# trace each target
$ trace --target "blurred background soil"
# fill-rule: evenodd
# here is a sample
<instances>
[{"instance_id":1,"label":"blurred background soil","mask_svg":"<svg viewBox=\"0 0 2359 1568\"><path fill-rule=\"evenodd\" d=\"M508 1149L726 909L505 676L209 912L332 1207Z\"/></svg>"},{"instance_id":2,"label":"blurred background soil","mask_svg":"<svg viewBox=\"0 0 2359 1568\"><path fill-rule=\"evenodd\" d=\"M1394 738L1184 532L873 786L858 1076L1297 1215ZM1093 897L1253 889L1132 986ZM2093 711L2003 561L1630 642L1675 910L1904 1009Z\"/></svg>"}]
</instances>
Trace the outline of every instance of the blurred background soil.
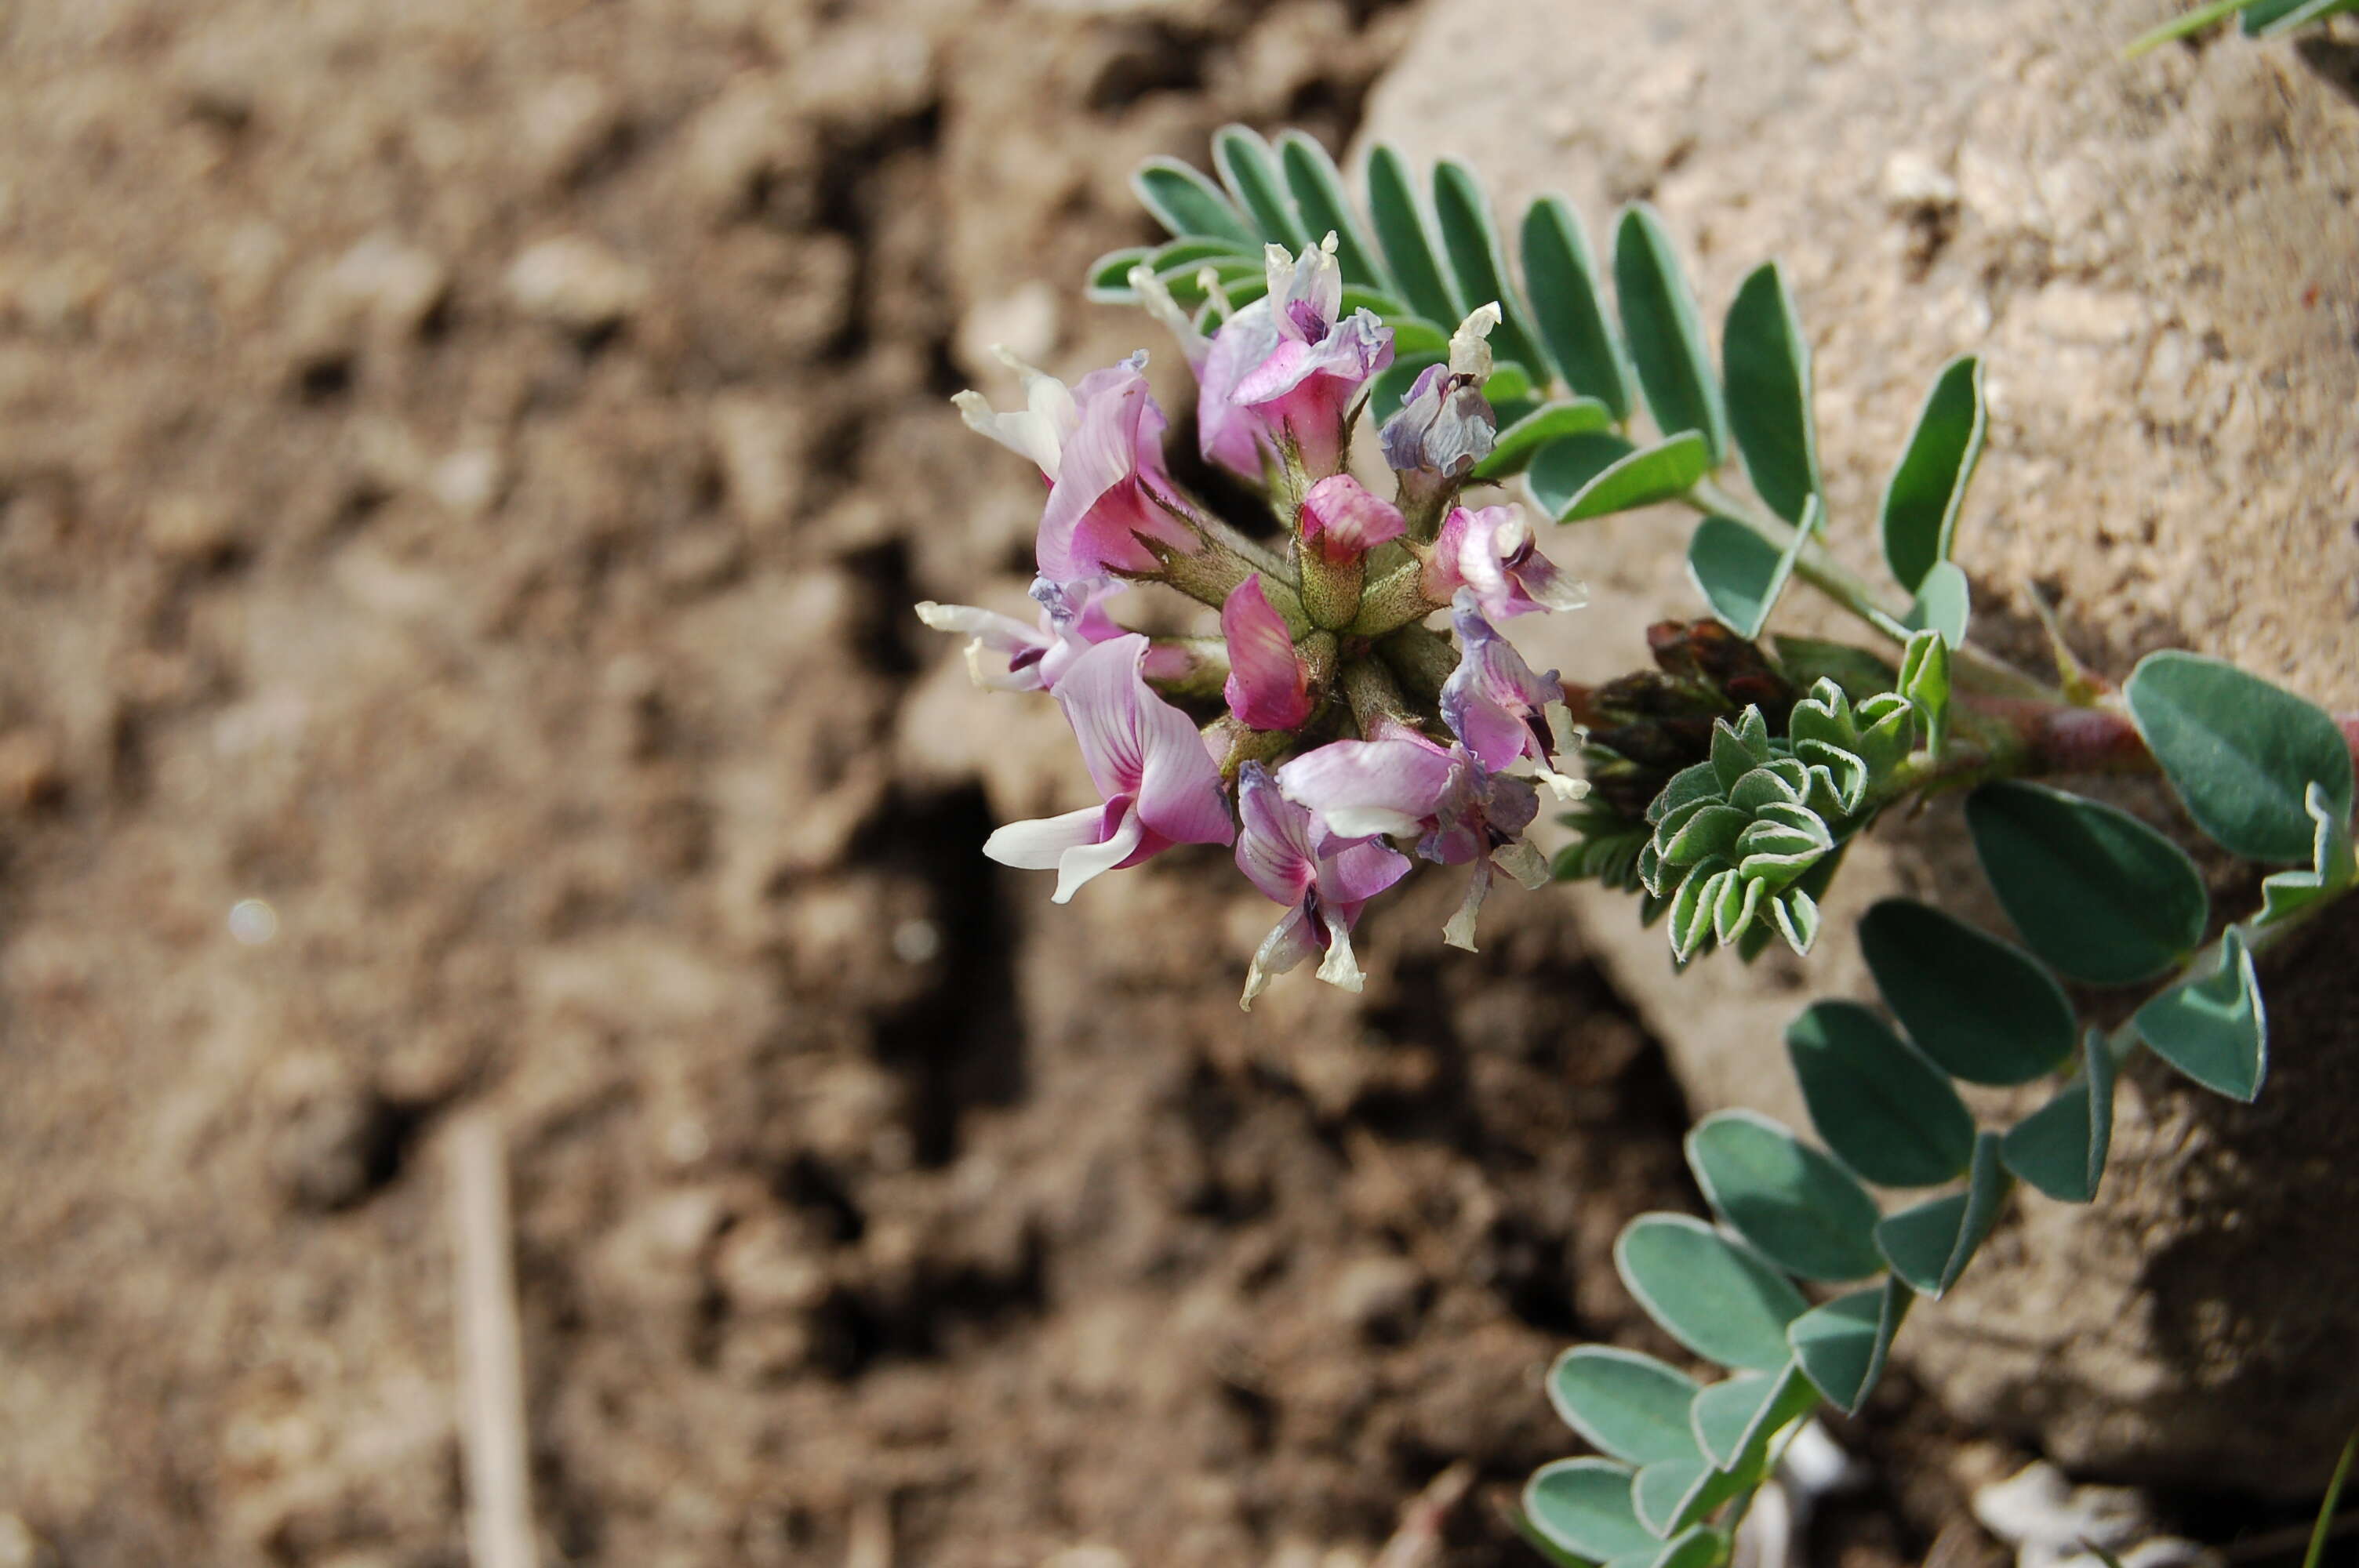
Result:
<instances>
[{"instance_id":1,"label":"blurred background soil","mask_svg":"<svg viewBox=\"0 0 2359 1568\"><path fill-rule=\"evenodd\" d=\"M1123 177L1233 117L1344 140L1412 17L1382 2L796 0L49 0L0 10L0 1500L61 1563L434 1568L462 1563L440 1127L461 1104L488 1106L510 1137L539 1512L557 1559L597 1565L1029 1563L1090 1541L1152 1564L1305 1563L1383 1541L1403 1501L1461 1456L1500 1482L1571 1447L1538 1391L1546 1360L1575 1335L1646 1342L1607 1258L1628 1214L1689 1202L1676 1149L1685 1113L1658 1054L1584 957L1559 903L1508 894L1479 959L1432 942L1456 890L1429 877L1370 923L1371 995L1348 1011L1299 975L1240 1019L1243 960L1275 914L1213 854L1169 857L1052 910L1042 879L996 871L977 851L995 816L1068 802L1064 730L1049 704L980 694L908 610L916 598L1019 603L1038 480L960 427L946 398L968 384L1009 395L993 341L1071 373L1149 341L1144 320L1076 299L1089 258L1147 236ZM1456 1563L1527 1561L1480 1505L1451 1527Z\"/></svg>"}]
</instances>

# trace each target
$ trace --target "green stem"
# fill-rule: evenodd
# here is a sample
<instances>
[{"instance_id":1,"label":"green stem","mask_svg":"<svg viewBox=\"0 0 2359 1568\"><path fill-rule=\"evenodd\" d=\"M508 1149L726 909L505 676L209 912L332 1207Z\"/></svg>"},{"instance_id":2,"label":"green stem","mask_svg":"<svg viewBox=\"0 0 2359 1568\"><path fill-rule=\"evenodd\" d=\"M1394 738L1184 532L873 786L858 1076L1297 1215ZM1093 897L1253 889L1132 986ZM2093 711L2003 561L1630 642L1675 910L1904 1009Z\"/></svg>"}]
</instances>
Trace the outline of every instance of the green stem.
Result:
<instances>
[{"instance_id":1,"label":"green stem","mask_svg":"<svg viewBox=\"0 0 2359 1568\"><path fill-rule=\"evenodd\" d=\"M1870 584L1832 557L1815 539L1805 543L1794 564L1795 574L1894 642L1905 644L1912 633L1897 611L1881 601ZM2060 703L2064 694L2018 671L1970 643L1954 650L1959 659L1961 681L1990 694ZM1767 515L1706 478L1680 498L1699 512L1725 517L1755 531L1782 552L1790 546L1797 532L1791 524Z\"/></svg>"}]
</instances>

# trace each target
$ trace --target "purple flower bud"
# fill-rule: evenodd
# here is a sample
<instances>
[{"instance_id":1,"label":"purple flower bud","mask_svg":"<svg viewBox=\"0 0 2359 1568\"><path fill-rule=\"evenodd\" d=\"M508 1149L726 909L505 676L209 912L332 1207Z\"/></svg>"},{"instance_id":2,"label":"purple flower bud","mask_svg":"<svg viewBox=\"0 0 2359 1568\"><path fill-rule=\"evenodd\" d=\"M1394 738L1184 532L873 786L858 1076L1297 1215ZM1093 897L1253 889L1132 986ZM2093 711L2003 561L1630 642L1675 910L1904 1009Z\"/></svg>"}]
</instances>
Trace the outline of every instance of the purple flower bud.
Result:
<instances>
[{"instance_id":1,"label":"purple flower bud","mask_svg":"<svg viewBox=\"0 0 2359 1568\"><path fill-rule=\"evenodd\" d=\"M1444 481L1462 480L1494 448L1497 417L1473 379L1454 375L1446 365L1433 364L1421 372L1397 412L1381 427L1379 440L1386 464L1397 471L1428 473Z\"/></svg>"},{"instance_id":2,"label":"purple flower bud","mask_svg":"<svg viewBox=\"0 0 2359 1568\"><path fill-rule=\"evenodd\" d=\"M1292 730L1309 719L1312 706L1308 691L1308 676L1294 647L1290 631L1267 599L1257 572L1245 578L1227 597L1220 616L1232 669L1223 690L1230 711L1242 722L1259 730Z\"/></svg>"},{"instance_id":3,"label":"purple flower bud","mask_svg":"<svg viewBox=\"0 0 2359 1568\"><path fill-rule=\"evenodd\" d=\"M985 842L984 854L1006 865L1060 872L1053 902L1065 903L1080 886L1106 871L1133 865L1177 843L1231 844L1235 834L1218 768L1191 720L1152 692L1141 672L1150 646L1147 637L1132 633L1093 646L1075 658L1052 692L1066 712L1103 804L1049 818L1008 824Z\"/></svg>"},{"instance_id":4,"label":"purple flower bud","mask_svg":"<svg viewBox=\"0 0 2359 1568\"><path fill-rule=\"evenodd\" d=\"M1338 474L1318 481L1307 493L1301 510L1301 536L1306 548L1328 564L1341 566L1358 559L1370 549L1401 535L1407 524L1399 509L1371 492L1349 475Z\"/></svg>"},{"instance_id":5,"label":"purple flower bud","mask_svg":"<svg viewBox=\"0 0 2359 1568\"><path fill-rule=\"evenodd\" d=\"M1471 589L1484 612L1495 621L1542 611L1576 609L1586 603L1585 591L1538 552L1532 533L1518 506L1506 505L1474 510L1454 507L1445 520L1428 556L1420 584L1430 600L1451 602L1462 588Z\"/></svg>"}]
</instances>

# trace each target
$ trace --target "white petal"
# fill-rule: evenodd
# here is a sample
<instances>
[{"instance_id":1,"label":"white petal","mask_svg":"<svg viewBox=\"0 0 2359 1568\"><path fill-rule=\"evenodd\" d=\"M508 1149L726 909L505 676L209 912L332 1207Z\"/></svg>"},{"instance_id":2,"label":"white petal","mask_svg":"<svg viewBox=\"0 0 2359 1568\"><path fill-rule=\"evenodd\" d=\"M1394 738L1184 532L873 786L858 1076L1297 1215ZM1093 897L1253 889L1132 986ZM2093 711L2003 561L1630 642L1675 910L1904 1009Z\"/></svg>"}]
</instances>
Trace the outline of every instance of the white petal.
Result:
<instances>
[{"instance_id":1,"label":"white petal","mask_svg":"<svg viewBox=\"0 0 2359 1568\"><path fill-rule=\"evenodd\" d=\"M1144 835L1144 824L1135 806L1126 810L1114 833L1102 843L1079 845L1066 849L1058 861L1059 881L1051 901L1060 904L1069 902L1078 889L1105 871L1114 869L1136 849Z\"/></svg>"},{"instance_id":2,"label":"white petal","mask_svg":"<svg viewBox=\"0 0 2359 1568\"><path fill-rule=\"evenodd\" d=\"M1472 375L1478 383L1488 379L1494 367L1487 337L1503 319L1501 306L1495 301L1484 304L1473 311L1452 334L1450 344L1450 372L1451 375Z\"/></svg>"},{"instance_id":3,"label":"white petal","mask_svg":"<svg viewBox=\"0 0 2359 1568\"><path fill-rule=\"evenodd\" d=\"M1249 967L1246 983L1240 999L1241 1010L1249 1011L1254 1001L1274 976L1292 970L1316 949L1305 929L1307 923L1299 906L1290 910L1263 940Z\"/></svg>"},{"instance_id":4,"label":"white petal","mask_svg":"<svg viewBox=\"0 0 2359 1568\"><path fill-rule=\"evenodd\" d=\"M1464 896L1460 906L1444 926L1443 935L1446 945L1470 952L1478 951L1474 939L1477 915L1489 889L1491 879L1489 861L1477 860L1473 864Z\"/></svg>"},{"instance_id":5,"label":"white petal","mask_svg":"<svg viewBox=\"0 0 2359 1568\"><path fill-rule=\"evenodd\" d=\"M1320 979L1350 992L1359 993L1364 988L1364 976L1356 963L1348 925L1332 909L1322 911L1330 942L1327 955L1317 972Z\"/></svg>"},{"instance_id":6,"label":"white petal","mask_svg":"<svg viewBox=\"0 0 2359 1568\"><path fill-rule=\"evenodd\" d=\"M1005 825L991 834L984 848L984 855L995 861L1018 869L1045 870L1057 868L1062 854L1076 846L1095 843L1105 809L1101 804L1049 818L1020 821Z\"/></svg>"}]
</instances>

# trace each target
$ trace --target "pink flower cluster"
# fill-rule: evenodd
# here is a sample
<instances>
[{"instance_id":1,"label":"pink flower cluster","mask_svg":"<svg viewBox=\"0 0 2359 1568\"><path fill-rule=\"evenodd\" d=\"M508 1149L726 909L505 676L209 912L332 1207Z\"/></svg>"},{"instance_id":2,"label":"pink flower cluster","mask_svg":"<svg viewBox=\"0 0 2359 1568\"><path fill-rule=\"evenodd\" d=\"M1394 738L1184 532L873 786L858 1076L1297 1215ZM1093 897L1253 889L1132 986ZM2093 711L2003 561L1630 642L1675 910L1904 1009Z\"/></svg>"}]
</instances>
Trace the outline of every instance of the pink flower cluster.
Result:
<instances>
[{"instance_id":1,"label":"pink flower cluster","mask_svg":"<svg viewBox=\"0 0 2359 1568\"><path fill-rule=\"evenodd\" d=\"M1348 472L1353 436L1373 382L1393 361L1392 333L1366 309L1344 316L1332 239L1297 256L1271 246L1266 295L1232 312L1207 278L1214 304L1190 319L1144 268L1131 281L1179 339L1200 385L1195 424L1201 457L1264 490L1277 535L1218 516L1172 479L1163 447L1167 420L1147 387L1144 352L1067 385L1010 359L1024 384L1025 406L999 413L971 391L955 400L970 427L1033 460L1049 487L1037 535L1036 623L968 606L919 604L926 624L971 636L966 658L978 685L1049 693L1071 722L1100 804L995 831L984 851L1006 865L1056 871L1060 903L1090 880L1180 844L1233 845L1239 870L1285 913L1252 960L1243 999L1247 1007L1271 978L1315 957L1321 979L1356 991L1362 983L1351 935L1367 901L1401 880L1415 858L1472 868L1465 894L1443 937L1468 949L1495 864L1535 886L1548 871L1525 833L1539 810L1534 780L1570 799L1586 788L1557 767L1573 732L1556 673L1536 674L1496 629L1497 622L1579 605L1581 590L1543 557L1517 508L1456 503L1494 439L1496 420L1482 395L1495 306L1475 311L1453 340L1449 362L1425 370L1379 436L1397 493L1386 501ZM1105 601L1132 584L1163 584L1218 611L1219 636L1157 638L1123 629ZM1446 610L1450 633L1427 623Z\"/></svg>"}]
</instances>

